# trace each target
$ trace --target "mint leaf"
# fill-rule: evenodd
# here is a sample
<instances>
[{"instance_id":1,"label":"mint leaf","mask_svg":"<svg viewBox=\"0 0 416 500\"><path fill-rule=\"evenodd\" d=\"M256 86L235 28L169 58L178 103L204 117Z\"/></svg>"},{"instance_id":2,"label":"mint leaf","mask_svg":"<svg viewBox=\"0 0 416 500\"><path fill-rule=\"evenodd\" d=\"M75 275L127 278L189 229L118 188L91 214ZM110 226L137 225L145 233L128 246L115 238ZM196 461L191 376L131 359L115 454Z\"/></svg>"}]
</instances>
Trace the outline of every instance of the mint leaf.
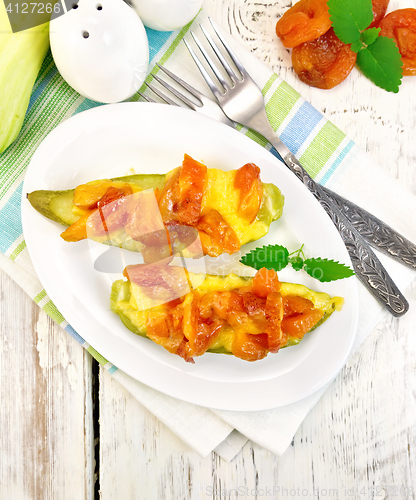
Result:
<instances>
[{"instance_id":1,"label":"mint leaf","mask_svg":"<svg viewBox=\"0 0 416 500\"><path fill-rule=\"evenodd\" d=\"M361 39L351 44L351 50L357 53L364 47L363 41L362 43Z\"/></svg>"},{"instance_id":2,"label":"mint leaf","mask_svg":"<svg viewBox=\"0 0 416 500\"><path fill-rule=\"evenodd\" d=\"M357 42L360 38L360 33L370 25L373 19L372 0L328 0L327 5L328 5L330 17L334 31L338 38L343 42L347 44Z\"/></svg>"},{"instance_id":3,"label":"mint leaf","mask_svg":"<svg viewBox=\"0 0 416 500\"><path fill-rule=\"evenodd\" d=\"M347 266L331 260L318 258L312 258L304 260L300 255L301 252L304 258L303 247L289 255L288 249L281 245L268 245L251 251L242 257L240 261L244 264L258 270L264 267L270 269L277 271L283 270L290 262L293 268L297 271L303 268L309 275L322 282L326 282L349 277L355 274L354 271Z\"/></svg>"},{"instance_id":4,"label":"mint leaf","mask_svg":"<svg viewBox=\"0 0 416 500\"><path fill-rule=\"evenodd\" d=\"M299 255L289 259L290 262L294 270L298 271L302 269L304 264L304 260Z\"/></svg>"},{"instance_id":5,"label":"mint leaf","mask_svg":"<svg viewBox=\"0 0 416 500\"><path fill-rule=\"evenodd\" d=\"M402 77L402 63L400 53L396 44L391 38L380 36L370 45L362 49L357 55L357 65L365 76L378 86L388 91L398 93Z\"/></svg>"},{"instance_id":6,"label":"mint leaf","mask_svg":"<svg viewBox=\"0 0 416 500\"><path fill-rule=\"evenodd\" d=\"M241 258L241 262L246 265L254 268L258 270L264 267L277 271L281 270L287 266L289 262L289 252L283 245L268 245L251 251Z\"/></svg>"},{"instance_id":7,"label":"mint leaf","mask_svg":"<svg viewBox=\"0 0 416 500\"><path fill-rule=\"evenodd\" d=\"M316 258L305 259L304 266L304 270L312 277L322 282L327 282L345 278L349 277L355 274L352 269L345 265L335 261L326 259Z\"/></svg>"},{"instance_id":8,"label":"mint leaf","mask_svg":"<svg viewBox=\"0 0 416 500\"><path fill-rule=\"evenodd\" d=\"M351 44L351 50L357 53L367 46L368 46L374 43L378 37L381 28L369 28L361 33L359 40Z\"/></svg>"},{"instance_id":9,"label":"mint leaf","mask_svg":"<svg viewBox=\"0 0 416 500\"><path fill-rule=\"evenodd\" d=\"M370 28L361 33L360 39L364 44L368 46L374 43L378 37L381 30L381 28Z\"/></svg>"}]
</instances>

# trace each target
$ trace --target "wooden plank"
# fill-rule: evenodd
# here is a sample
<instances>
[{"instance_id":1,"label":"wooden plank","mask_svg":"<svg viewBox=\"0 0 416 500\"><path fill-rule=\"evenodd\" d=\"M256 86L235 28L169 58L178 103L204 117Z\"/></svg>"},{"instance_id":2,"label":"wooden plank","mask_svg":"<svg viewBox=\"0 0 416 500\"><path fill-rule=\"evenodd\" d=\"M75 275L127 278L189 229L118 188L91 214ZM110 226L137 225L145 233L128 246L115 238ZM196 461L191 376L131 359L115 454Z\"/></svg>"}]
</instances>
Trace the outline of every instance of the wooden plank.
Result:
<instances>
[{"instance_id":1,"label":"wooden plank","mask_svg":"<svg viewBox=\"0 0 416 500\"><path fill-rule=\"evenodd\" d=\"M91 414L91 357L70 335L59 327L4 273L0 271L0 399L2 409L0 413L0 498L17 500L30 499L54 499L89 500L93 498L93 476L91 472L93 464L93 444Z\"/></svg>"}]
</instances>

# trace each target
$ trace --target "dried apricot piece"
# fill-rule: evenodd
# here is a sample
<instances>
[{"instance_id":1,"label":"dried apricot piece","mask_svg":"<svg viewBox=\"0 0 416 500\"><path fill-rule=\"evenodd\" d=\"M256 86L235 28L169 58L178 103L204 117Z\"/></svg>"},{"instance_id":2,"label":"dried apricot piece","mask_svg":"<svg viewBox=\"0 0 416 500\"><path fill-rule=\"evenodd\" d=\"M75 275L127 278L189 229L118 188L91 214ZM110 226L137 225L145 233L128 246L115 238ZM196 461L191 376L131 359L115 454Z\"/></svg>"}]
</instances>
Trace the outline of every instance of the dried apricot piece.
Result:
<instances>
[{"instance_id":1,"label":"dried apricot piece","mask_svg":"<svg viewBox=\"0 0 416 500\"><path fill-rule=\"evenodd\" d=\"M103 181L99 183L94 185L88 184L82 184L76 187L74 194L73 204L79 208L84 209L95 209L97 206L97 202L103 197L107 190L111 185L111 181Z\"/></svg>"},{"instance_id":2,"label":"dried apricot piece","mask_svg":"<svg viewBox=\"0 0 416 500\"><path fill-rule=\"evenodd\" d=\"M389 0L372 0L373 10L373 20L371 24L370 23L369 28L376 27L378 26L380 22L383 18L386 12L389 2Z\"/></svg>"},{"instance_id":3,"label":"dried apricot piece","mask_svg":"<svg viewBox=\"0 0 416 500\"><path fill-rule=\"evenodd\" d=\"M200 217L202 200L203 196L205 179L207 172L207 167L203 164L198 162L188 155L185 154L178 180L179 193L178 194L179 198L178 202L177 213L178 219L181 223L189 225L195 225Z\"/></svg>"},{"instance_id":4,"label":"dried apricot piece","mask_svg":"<svg viewBox=\"0 0 416 500\"><path fill-rule=\"evenodd\" d=\"M237 170L233 188L240 189L239 204L237 214L241 217L246 219L251 223L256 218L260 208L262 199L262 185L260 179L260 169L254 163L248 163Z\"/></svg>"},{"instance_id":5,"label":"dried apricot piece","mask_svg":"<svg viewBox=\"0 0 416 500\"><path fill-rule=\"evenodd\" d=\"M104 200L102 199L104 205L100 205L89 217L86 223L87 233L89 238L104 236L109 234L124 226L127 220L130 200L129 196L124 196L119 192L110 191ZM121 196L118 199L117 196Z\"/></svg>"},{"instance_id":6,"label":"dried apricot piece","mask_svg":"<svg viewBox=\"0 0 416 500\"><path fill-rule=\"evenodd\" d=\"M294 295L288 295L283 298L284 313L284 317L286 317L305 312L313 309L314 305L312 301L303 297Z\"/></svg>"},{"instance_id":7,"label":"dried apricot piece","mask_svg":"<svg viewBox=\"0 0 416 500\"><path fill-rule=\"evenodd\" d=\"M147 316L146 320L147 336L156 343L162 346L170 352L181 356L185 361L193 363L193 358L189 356L186 349L187 341L184 335L181 327L177 325L172 314L169 311L151 310Z\"/></svg>"},{"instance_id":8,"label":"dried apricot piece","mask_svg":"<svg viewBox=\"0 0 416 500\"><path fill-rule=\"evenodd\" d=\"M119 192L123 192L125 196L132 194L133 190L129 184L125 183L108 181L107 179L94 184L82 184L76 187L74 194L73 204L79 208L86 210L89 210L97 208L97 204L101 201L101 205L109 203L109 201L105 202L111 192L110 188L114 190L118 189L120 191L113 191L113 193Z\"/></svg>"},{"instance_id":9,"label":"dried apricot piece","mask_svg":"<svg viewBox=\"0 0 416 500\"><path fill-rule=\"evenodd\" d=\"M323 89L331 89L343 81L349 74L353 68L356 61L356 55L349 46L340 41L332 28L315 40L309 41L295 47L292 52L292 62L294 70L301 80L311 86Z\"/></svg>"},{"instance_id":10,"label":"dried apricot piece","mask_svg":"<svg viewBox=\"0 0 416 500\"><path fill-rule=\"evenodd\" d=\"M240 242L236 234L233 229L217 210L212 209L200 218L196 226L199 232L202 247L207 254L214 257L219 255L223 252L231 254L237 252L240 248Z\"/></svg>"},{"instance_id":11,"label":"dried apricot piece","mask_svg":"<svg viewBox=\"0 0 416 500\"><path fill-rule=\"evenodd\" d=\"M97 203L97 208L101 208L112 203L117 200L130 196L133 192L131 186L127 184L120 188L112 186L108 187L104 194Z\"/></svg>"},{"instance_id":12,"label":"dried apricot piece","mask_svg":"<svg viewBox=\"0 0 416 500\"><path fill-rule=\"evenodd\" d=\"M282 296L277 292L271 292L266 299L266 305L265 309L266 319L269 325L266 332L268 335L268 348L271 353L276 353L282 345L285 345L286 341L286 334L285 336L282 330L283 308Z\"/></svg>"},{"instance_id":13,"label":"dried apricot piece","mask_svg":"<svg viewBox=\"0 0 416 500\"><path fill-rule=\"evenodd\" d=\"M242 331L237 331L233 338L232 349L233 355L247 361L254 361L262 359L266 357L268 352L268 335L266 334L253 335Z\"/></svg>"},{"instance_id":14,"label":"dried apricot piece","mask_svg":"<svg viewBox=\"0 0 416 500\"><path fill-rule=\"evenodd\" d=\"M87 238L87 230L86 225L90 214L86 214L80 217L77 221L70 226L60 235L65 241L70 242L77 242Z\"/></svg>"},{"instance_id":15,"label":"dried apricot piece","mask_svg":"<svg viewBox=\"0 0 416 500\"><path fill-rule=\"evenodd\" d=\"M317 309L313 309L299 314L287 317L282 320L281 327L283 332L291 337L295 337L300 339L314 326L323 318L324 312Z\"/></svg>"},{"instance_id":16,"label":"dried apricot piece","mask_svg":"<svg viewBox=\"0 0 416 500\"><path fill-rule=\"evenodd\" d=\"M402 57L403 67L403 75L411 76L416 74L416 9L412 8L395 10L390 13L383 19L379 25L381 29L380 36L386 36L392 38L398 47Z\"/></svg>"},{"instance_id":17,"label":"dried apricot piece","mask_svg":"<svg viewBox=\"0 0 416 500\"><path fill-rule=\"evenodd\" d=\"M300 0L283 15L276 24L276 34L281 39L284 46L290 48L295 47L300 44L318 38L331 28L331 23L327 4L327 0Z\"/></svg>"},{"instance_id":18,"label":"dried apricot piece","mask_svg":"<svg viewBox=\"0 0 416 500\"><path fill-rule=\"evenodd\" d=\"M252 289L252 293L260 297L266 298L269 293L275 292L279 292L281 287L281 283L275 270L265 268L261 268L256 274L253 279Z\"/></svg>"}]
</instances>

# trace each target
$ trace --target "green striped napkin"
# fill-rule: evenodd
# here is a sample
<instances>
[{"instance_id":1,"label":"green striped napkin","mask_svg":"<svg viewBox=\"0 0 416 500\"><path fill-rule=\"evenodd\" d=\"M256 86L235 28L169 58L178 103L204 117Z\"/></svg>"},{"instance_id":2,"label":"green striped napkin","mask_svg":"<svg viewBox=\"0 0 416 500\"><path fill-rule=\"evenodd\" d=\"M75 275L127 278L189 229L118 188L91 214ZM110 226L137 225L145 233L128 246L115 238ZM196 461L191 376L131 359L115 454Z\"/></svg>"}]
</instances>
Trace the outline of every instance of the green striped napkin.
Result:
<instances>
[{"instance_id":1,"label":"green striped napkin","mask_svg":"<svg viewBox=\"0 0 416 500\"><path fill-rule=\"evenodd\" d=\"M62 79L49 52L44 62L35 85L25 121L18 139L0 157L0 265L29 295L44 310L85 348L145 406L187 443L203 456L215 449L224 459L230 460L250 438L278 455L283 453L303 419L323 391L289 407L263 412L226 412L199 407L164 395L132 379L103 357L78 335L59 312L39 281L29 257L22 231L20 207L24 174L33 154L46 135L64 120L80 112L101 105L79 95ZM373 162L344 134L279 77L230 37L229 42L247 69L262 89L270 122L282 139L317 181L337 191L375 213L410 239L416 240L416 215L412 207L416 206L414 198L399 188L395 181L383 174ZM181 39L189 36L192 23L178 32L166 33L147 30L150 48L150 70L157 73L156 61L164 65L206 94L207 89ZM360 313L359 327L355 349L385 313L369 293L360 285L360 301L363 306ZM404 289L416 275L387 258L383 262L399 286ZM265 147L269 147L264 139L243 126L240 131ZM396 215L379 200L398 199ZM193 24L207 23L205 13L201 12ZM398 216L399 212L409 214L405 220ZM376 195L372 197L368 185L373 186ZM130 101L140 100L137 94Z\"/></svg>"}]
</instances>

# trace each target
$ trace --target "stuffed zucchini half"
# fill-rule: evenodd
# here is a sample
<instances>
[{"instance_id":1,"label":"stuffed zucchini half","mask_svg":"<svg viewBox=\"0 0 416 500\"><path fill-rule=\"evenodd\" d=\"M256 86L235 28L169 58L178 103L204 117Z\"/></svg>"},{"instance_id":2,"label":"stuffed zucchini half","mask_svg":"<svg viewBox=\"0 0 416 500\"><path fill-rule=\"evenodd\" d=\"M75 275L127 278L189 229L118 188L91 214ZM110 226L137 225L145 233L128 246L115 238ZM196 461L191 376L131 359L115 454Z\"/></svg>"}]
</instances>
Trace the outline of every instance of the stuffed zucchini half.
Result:
<instances>
[{"instance_id":1,"label":"stuffed zucchini half","mask_svg":"<svg viewBox=\"0 0 416 500\"><path fill-rule=\"evenodd\" d=\"M217 256L223 253L231 254L238 251L242 245L260 238L267 234L270 224L281 216L285 197L275 185L262 183L260 179L260 169L250 162L237 170L225 171L213 168L209 169L186 154L182 165L164 175L135 175L107 180L96 180L67 191L35 191L26 196L36 210L46 217L68 227L61 235L64 240L73 242L88 238L104 243L147 254L146 262L160 260L190 245L190 240L199 237L203 255ZM187 231L177 230L186 226ZM174 241L179 248L172 248Z\"/></svg>"},{"instance_id":2,"label":"stuffed zucchini half","mask_svg":"<svg viewBox=\"0 0 416 500\"><path fill-rule=\"evenodd\" d=\"M246 361L256 361L285 347L298 344L306 334L324 322L333 312L342 308L345 299L338 297L331 297L327 294L311 290L304 285L280 282L275 272L264 268L258 271L254 277L240 277L234 274L219 276L194 274L181 267L153 265L128 266L123 273L129 280L118 280L113 283L111 294L111 310L118 315L126 327L134 333L148 338L189 362L193 362L193 357L209 352L231 354Z\"/></svg>"}]
</instances>

